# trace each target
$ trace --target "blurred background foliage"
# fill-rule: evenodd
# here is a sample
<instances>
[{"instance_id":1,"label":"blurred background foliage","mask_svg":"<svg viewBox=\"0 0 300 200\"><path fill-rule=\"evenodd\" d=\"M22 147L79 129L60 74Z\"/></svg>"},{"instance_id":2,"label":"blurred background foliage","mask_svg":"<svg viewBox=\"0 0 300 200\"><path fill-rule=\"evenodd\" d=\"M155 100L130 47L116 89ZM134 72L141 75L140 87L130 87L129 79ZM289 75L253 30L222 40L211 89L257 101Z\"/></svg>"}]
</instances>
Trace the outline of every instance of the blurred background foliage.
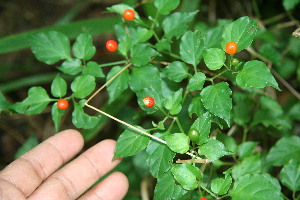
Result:
<instances>
[{"instance_id":1,"label":"blurred background foliage","mask_svg":"<svg viewBox=\"0 0 300 200\"><path fill-rule=\"evenodd\" d=\"M57 72L56 68L44 64L36 60L29 48L28 39L31 35L37 32L51 30L61 31L72 40L83 31L87 31L92 34L97 51L93 59L100 64L120 60L120 57L105 50L105 42L109 39L115 38L114 31L114 25L121 21L121 17L107 12L105 8L121 2L136 7L141 17L155 16L155 9L149 4L150 0L62 0L58 1L44 0L0 0L0 90L8 101L13 103L25 99L29 88L36 85L40 85L49 90L52 81ZM257 20L260 28L252 49L237 54L238 59L245 60L257 57L273 65L273 69L278 73L276 77L282 90L276 97L284 110L282 116L288 116L290 120L296 121L291 128L300 136L300 108L299 99L300 79L300 38L292 37L292 33L299 27L300 11L300 6L288 4L281 0L182 0L177 10L189 12L199 10L198 16L192 25L203 32L210 31L215 26L243 16L248 16ZM56 133L49 108L39 115L24 115L14 114L4 111L0 112L0 170L21 154ZM132 157L124 159L123 163L116 169L125 172L130 181L130 191L125 199L140 199L148 190L144 188L153 187L154 180L149 176L145 159L145 152L143 151ZM138 108L136 97L129 93L124 93L123 97L110 105L106 105L107 99L107 92L102 92L94 101L96 107L102 107L111 114L129 123L147 126L144 113ZM104 117L95 129L87 131L82 131L86 141L85 149L102 140L108 138L117 139L124 127ZM71 111L64 116L60 130L74 128L70 120ZM275 143L265 136L250 136L254 137L261 137L265 143ZM239 99L238 95L233 97L237 107ZM271 125L275 121L264 121L265 125ZM277 130L270 127L269 131L275 134ZM265 109L271 112L271 108L265 105ZM266 105L273 103L267 100ZM295 89L287 89L286 85ZM276 133L282 136L284 132ZM104 78L99 85L104 83ZM242 99L244 103L249 101Z\"/></svg>"}]
</instances>

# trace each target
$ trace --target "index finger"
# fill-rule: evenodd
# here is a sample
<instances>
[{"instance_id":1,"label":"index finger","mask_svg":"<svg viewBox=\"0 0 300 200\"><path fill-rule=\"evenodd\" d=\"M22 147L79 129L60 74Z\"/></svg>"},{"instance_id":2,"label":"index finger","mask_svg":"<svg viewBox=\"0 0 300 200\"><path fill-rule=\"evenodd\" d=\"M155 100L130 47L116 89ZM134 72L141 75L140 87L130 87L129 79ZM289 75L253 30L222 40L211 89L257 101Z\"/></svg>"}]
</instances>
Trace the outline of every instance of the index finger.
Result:
<instances>
[{"instance_id":1,"label":"index finger","mask_svg":"<svg viewBox=\"0 0 300 200\"><path fill-rule=\"evenodd\" d=\"M77 154L82 148L84 143L81 134L75 130L66 130L55 135L46 140L42 143L7 166L4 170L0 172L0 180L8 182L13 187L17 188L27 197L48 177L61 166Z\"/></svg>"}]
</instances>

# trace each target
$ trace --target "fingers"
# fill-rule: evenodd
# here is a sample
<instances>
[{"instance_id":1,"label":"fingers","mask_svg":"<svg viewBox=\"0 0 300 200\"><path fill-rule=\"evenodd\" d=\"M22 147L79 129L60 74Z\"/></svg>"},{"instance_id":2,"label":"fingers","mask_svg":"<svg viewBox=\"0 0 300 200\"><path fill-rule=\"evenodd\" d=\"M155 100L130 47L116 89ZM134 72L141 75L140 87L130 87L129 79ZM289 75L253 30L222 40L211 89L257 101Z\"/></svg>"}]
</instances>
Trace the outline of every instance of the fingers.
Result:
<instances>
[{"instance_id":1,"label":"fingers","mask_svg":"<svg viewBox=\"0 0 300 200\"><path fill-rule=\"evenodd\" d=\"M28 198L32 200L39 199L54 199L76 199L101 177L115 167L120 161L119 159L112 161L114 149L116 144L116 142L112 140L104 140L89 149L77 158L61 169L48 178L48 179Z\"/></svg>"},{"instance_id":2,"label":"fingers","mask_svg":"<svg viewBox=\"0 0 300 200\"><path fill-rule=\"evenodd\" d=\"M129 184L128 185L128 180L125 175L119 172L114 172L114 173L110 175L101 182L94 187L80 198L79 200L122 200L125 196L128 190Z\"/></svg>"},{"instance_id":3,"label":"fingers","mask_svg":"<svg viewBox=\"0 0 300 200\"><path fill-rule=\"evenodd\" d=\"M0 172L0 180L5 181L10 187L14 187L19 190L27 197L47 178L56 170L63 164L69 160L73 157L82 149L83 145L83 139L80 133L74 130L66 130L55 135L46 140L38 146L22 156L18 159L13 162ZM5 191L10 188L5 187Z\"/></svg>"}]
</instances>

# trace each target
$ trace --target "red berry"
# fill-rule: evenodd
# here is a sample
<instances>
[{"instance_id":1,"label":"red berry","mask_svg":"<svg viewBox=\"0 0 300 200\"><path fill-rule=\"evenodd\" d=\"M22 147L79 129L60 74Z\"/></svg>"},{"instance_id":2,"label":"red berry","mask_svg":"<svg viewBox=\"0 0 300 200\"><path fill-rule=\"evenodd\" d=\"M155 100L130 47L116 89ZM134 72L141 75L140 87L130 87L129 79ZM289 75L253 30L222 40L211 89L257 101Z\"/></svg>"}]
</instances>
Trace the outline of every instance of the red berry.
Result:
<instances>
[{"instance_id":1,"label":"red berry","mask_svg":"<svg viewBox=\"0 0 300 200\"><path fill-rule=\"evenodd\" d=\"M113 52L117 50L118 46L117 42L114 40L108 40L106 43L106 49L111 52Z\"/></svg>"},{"instance_id":2,"label":"red berry","mask_svg":"<svg viewBox=\"0 0 300 200\"><path fill-rule=\"evenodd\" d=\"M135 12L134 11L130 9L126 9L123 14L124 19L129 21L134 20L135 16Z\"/></svg>"},{"instance_id":3,"label":"red berry","mask_svg":"<svg viewBox=\"0 0 300 200\"><path fill-rule=\"evenodd\" d=\"M153 107L155 103L154 99L152 97L148 96L146 97L144 97L143 100L144 105L148 107Z\"/></svg>"},{"instance_id":4,"label":"red berry","mask_svg":"<svg viewBox=\"0 0 300 200\"><path fill-rule=\"evenodd\" d=\"M226 52L227 53L231 55L236 53L238 49L238 47L236 43L232 41L233 42L229 42L227 43L225 48Z\"/></svg>"},{"instance_id":5,"label":"red berry","mask_svg":"<svg viewBox=\"0 0 300 200\"><path fill-rule=\"evenodd\" d=\"M64 110L68 108L68 101L64 99L60 99L59 101L58 99L57 105L58 109Z\"/></svg>"},{"instance_id":6,"label":"red berry","mask_svg":"<svg viewBox=\"0 0 300 200\"><path fill-rule=\"evenodd\" d=\"M207 200L207 198L200 198L200 200Z\"/></svg>"}]
</instances>

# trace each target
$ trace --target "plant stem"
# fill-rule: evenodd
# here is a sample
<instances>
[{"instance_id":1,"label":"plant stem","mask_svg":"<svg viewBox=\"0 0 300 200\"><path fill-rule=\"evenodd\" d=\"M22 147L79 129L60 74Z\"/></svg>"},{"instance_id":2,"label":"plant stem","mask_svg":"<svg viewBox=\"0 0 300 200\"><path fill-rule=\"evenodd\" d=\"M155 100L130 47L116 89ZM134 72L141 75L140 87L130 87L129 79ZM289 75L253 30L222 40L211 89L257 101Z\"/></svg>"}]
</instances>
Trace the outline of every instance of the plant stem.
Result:
<instances>
[{"instance_id":1,"label":"plant stem","mask_svg":"<svg viewBox=\"0 0 300 200\"><path fill-rule=\"evenodd\" d=\"M118 76L131 66L131 63L128 63L127 65L116 74L112 77L100 88L94 93L90 96L86 102L87 105L89 101L93 98L103 89Z\"/></svg>"},{"instance_id":2,"label":"plant stem","mask_svg":"<svg viewBox=\"0 0 300 200\"><path fill-rule=\"evenodd\" d=\"M213 84L213 80L218 77L227 72L229 70L225 70L223 71L211 78L207 79L207 80L212 82Z\"/></svg>"},{"instance_id":3,"label":"plant stem","mask_svg":"<svg viewBox=\"0 0 300 200\"><path fill-rule=\"evenodd\" d=\"M170 117L161 107L156 104L154 105L155 107L156 108L162 112L166 117Z\"/></svg>"},{"instance_id":4,"label":"plant stem","mask_svg":"<svg viewBox=\"0 0 300 200\"><path fill-rule=\"evenodd\" d=\"M154 30L155 23L157 19L159 14L158 11L158 9L156 13L156 14L151 26L150 30Z\"/></svg>"},{"instance_id":5,"label":"plant stem","mask_svg":"<svg viewBox=\"0 0 300 200\"><path fill-rule=\"evenodd\" d=\"M121 60L123 61L119 61L107 63L99 65L101 67L105 67L117 65L124 64L128 62L125 60Z\"/></svg>"},{"instance_id":6,"label":"plant stem","mask_svg":"<svg viewBox=\"0 0 300 200\"><path fill-rule=\"evenodd\" d=\"M144 131L131 125L132 124L128 124L128 123L121 120L109 114L86 103L85 104L86 106L106 116L126 126L138 132L148 136L148 137L152 137L151 138L164 144L165 144L167 143L163 140Z\"/></svg>"},{"instance_id":7,"label":"plant stem","mask_svg":"<svg viewBox=\"0 0 300 200\"><path fill-rule=\"evenodd\" d=\"M181 132L184 133L184 131L180 122L178 118L179 117L174 117L175 120Z\"/></svg>"},{"instance_id":8,"label":"plant stem","mask_svg":"<svg viewBox=\"0 0 300 200\"><path fill-rule=\"evenodd\" d=\"M168 129L167 132L170 132L173 127L174 123L175 123L175 119L174 118L172 122L171 123L171 124Z\"/></svg>"},{"instance_id":9,"label":"plant stem","mask_svg":"<svg viewBox=\"0 0 300 200\"><path fill-rule=\"evenodd\" d=\"M281 195L285 200L291 200L287 197L286 197L282 192Z\"/></svg>"},{"instance_id":10,"label":"plant stem","mask_svg":"<svg viewBox=\"0 0 300 200\"><path fill-rule=\"evenodd\" d=\"M201 185L199 186L203 189L215 198L217 199L218 197L216 195L206 188L204 186Z\"/></svg>"},{"instance_id":11,"label":"plant stem","mask_svg":"<svg viewBox=\"0 0 300 200\"><path fill-rule=\"evenodd\" d=\"M243 134L242 143L246 142L247 138L248 130L249 129L245 126L243 130Z\"/></svg>"}]
</instances>

